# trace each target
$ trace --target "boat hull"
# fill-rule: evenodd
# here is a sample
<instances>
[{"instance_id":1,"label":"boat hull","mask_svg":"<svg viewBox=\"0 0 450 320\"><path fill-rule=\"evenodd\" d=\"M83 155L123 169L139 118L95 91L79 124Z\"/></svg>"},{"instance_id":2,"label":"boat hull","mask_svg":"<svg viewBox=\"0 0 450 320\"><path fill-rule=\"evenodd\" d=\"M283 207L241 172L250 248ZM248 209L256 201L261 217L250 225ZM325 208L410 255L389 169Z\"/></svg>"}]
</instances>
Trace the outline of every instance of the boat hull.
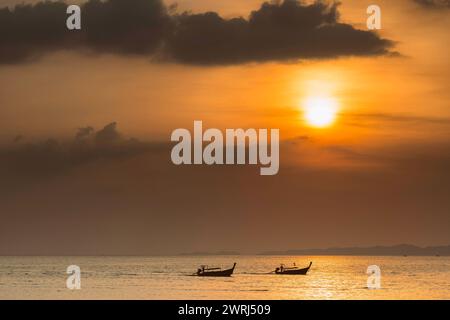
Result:
<instances>
[{"instance_id":1,"label":"boat hull","mask_svg":"<svg viewBox=\"0 0 450 320\"><path fill-rule=\"evenodd\" d=\"M276 269L275 274L282 275L306 275L310 268L312 264L312 261L309 266L305 268L299 269L293 269L277 270Z\"/></svg>"},{"instance_id":2,"label":"boat hull","mask_svg":"<svg viewBox=\"0 0 450 320\"><path fill-rule=\"evenodd\" d=\"M232 268L226 270L212 271L206 271L208 270L202 271L197 273L197 276L204 277L229 277L233 274L236 264L237 263L235 263Z\"/></svg>"}]
</instances>

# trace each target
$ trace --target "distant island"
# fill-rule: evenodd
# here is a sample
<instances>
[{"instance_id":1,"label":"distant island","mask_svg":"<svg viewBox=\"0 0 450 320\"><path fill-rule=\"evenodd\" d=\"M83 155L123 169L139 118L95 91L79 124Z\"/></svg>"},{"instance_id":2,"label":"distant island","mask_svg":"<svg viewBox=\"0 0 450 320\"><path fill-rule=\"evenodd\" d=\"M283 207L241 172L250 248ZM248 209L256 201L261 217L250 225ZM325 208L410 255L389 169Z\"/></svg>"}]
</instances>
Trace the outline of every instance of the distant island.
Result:
<instances>
[{"instance_id":1,"label":"distant island","mask_svg":"<svg viewBox=\"0 0 450 320\"><path fill-rule=\"evenodd\" d=\"M450 245L446 246L436 246L422 247L406 244L399 244L401 245L387 246L357 247L338 247L323 249L303 249L280 251L266 251L259 254L261 255L348 255L371 256L446 256L450 256Z\"/></svg>"}]
</instances>

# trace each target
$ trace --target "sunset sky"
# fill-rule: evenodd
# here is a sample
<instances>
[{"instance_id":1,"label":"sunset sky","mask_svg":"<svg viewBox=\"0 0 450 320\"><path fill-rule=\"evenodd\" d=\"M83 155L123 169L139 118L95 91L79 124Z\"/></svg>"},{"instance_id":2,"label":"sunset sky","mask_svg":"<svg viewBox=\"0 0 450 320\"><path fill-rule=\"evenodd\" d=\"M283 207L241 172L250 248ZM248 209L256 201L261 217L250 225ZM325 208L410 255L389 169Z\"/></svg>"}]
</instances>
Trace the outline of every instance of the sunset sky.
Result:
<instances>
[{"instance_id":1,"label":"sunset sky","mask_svg":"<svg viewBox=\"0 0 450 320\"><path fill-rule=\"evenodd\" d=\"M0 10L0 254L174 254L182 252L232 250L248 252L341 246L388 245L406 243L421 245L450 244L450 65L449 58L450 2L435 0L345 0L338 6L288 1L264 5L258 0L183 0L175 1L137 0L130 1L110 0L107 8L92 1L82 9L82 31L65 30L65 6L46 11L35 5L19 14ZM192 130L193 120L202 120L205 128L280 128L280 174L269 177L260 176L256 166L174 166L170 160L170 133L178 127ZM366 7L375 3L382 9L382 29L376 33L366 30ZM2 0L0 6L14 6L25 1ZM148 8L159 8L160 13L136 14ZM129 10L120 9L125 1Z\"/></svg>"}]
</instances>

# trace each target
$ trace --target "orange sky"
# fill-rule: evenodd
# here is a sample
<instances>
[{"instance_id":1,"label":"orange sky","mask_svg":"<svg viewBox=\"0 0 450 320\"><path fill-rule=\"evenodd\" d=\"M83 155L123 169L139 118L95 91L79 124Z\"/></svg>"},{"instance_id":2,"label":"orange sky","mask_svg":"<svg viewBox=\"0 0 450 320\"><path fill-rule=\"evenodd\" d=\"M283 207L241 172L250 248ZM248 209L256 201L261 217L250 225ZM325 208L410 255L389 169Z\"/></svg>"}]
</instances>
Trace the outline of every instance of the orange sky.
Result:
<instances>
[{"instance_id":1,"label":"orange sky","mask_svg":"<svg viewBox=\"0 0 450 320\"><path fill-rule=\"evenodd\" d=\"M53 133L71 135L71 130L83 124L100 125L106 121L119 119L122 128L131 134L161 139L165 139L169 131L176 127L187 126L195 119L201 119L212 127L249 126L273 126L282 128L284 138L306 134L316 134L326 139L330 135L304 127L301 114L301 100L323 89L330 92L339 102L341 115L333 128L326 129L346 139L371 131L369 139L386 134L392 130L401 131L401 136L406 137L431 133L427 127L413 130L397 127L389 128L390 124L373 126L368 130L344 126L346 113L381 113L438 118L450 118L448 81L449 75L448 48L446 40L449 21L445 11L425 12L408 1L388 2L379 1L383 16L383 36L398 42L396 49L405 57L352 58L324 61L306 61L295 64L266 63L224 67L192 67L176 65L154 65L145 60L103 56L91 58L71 53L62 53L49 57L38 63L19 67L2 67L0 78L3 106L0 119L4 139L17 133L32 135L49 135ZM258 1L238 1L216 2L196 0L192 1L178 1L180 11L189 8L195 11L217 10L225 16L244 15L256 8ZM371 1L344 1L340 9L342 20L364 27L366 5ZM23 92L34 94L31 102ZM432 134L438 133L443 129L438 125ZM89 91L96 86L95 94Z\"/></svg>"}]
</instances>

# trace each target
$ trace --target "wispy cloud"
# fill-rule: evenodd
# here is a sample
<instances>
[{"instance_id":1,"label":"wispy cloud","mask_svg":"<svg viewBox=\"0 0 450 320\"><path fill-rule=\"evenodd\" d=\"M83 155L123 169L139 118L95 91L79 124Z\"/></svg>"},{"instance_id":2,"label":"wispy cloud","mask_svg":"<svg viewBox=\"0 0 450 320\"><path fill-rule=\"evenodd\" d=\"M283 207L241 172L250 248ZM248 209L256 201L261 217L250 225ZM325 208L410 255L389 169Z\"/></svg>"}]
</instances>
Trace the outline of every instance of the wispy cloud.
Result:
<instances>
[{"instance_id":1,"label":"wispy cloud","mask_svg":"<svg viewBox=\"0 0 450 320\"><path fill-rule=\"evenodd\" d=\"M346 124L350 124L358 126L364 126L369 125L363 121L368 121L387 122L404 123L431 124L450 125L450 118L441 117L435 117L421 116L408 114L374 113L341 113L343 120Z\"/></svg>"},{"instance_id":2,"label":"wispy cloud","mask_svg":"<svg viewBox=\"0 0 450 320\"><path fill-rule=\"evenodd\" d=\"M426 8L450 8L450 0L412 0L415 2Z\"/></svg>"}]
</instances>

